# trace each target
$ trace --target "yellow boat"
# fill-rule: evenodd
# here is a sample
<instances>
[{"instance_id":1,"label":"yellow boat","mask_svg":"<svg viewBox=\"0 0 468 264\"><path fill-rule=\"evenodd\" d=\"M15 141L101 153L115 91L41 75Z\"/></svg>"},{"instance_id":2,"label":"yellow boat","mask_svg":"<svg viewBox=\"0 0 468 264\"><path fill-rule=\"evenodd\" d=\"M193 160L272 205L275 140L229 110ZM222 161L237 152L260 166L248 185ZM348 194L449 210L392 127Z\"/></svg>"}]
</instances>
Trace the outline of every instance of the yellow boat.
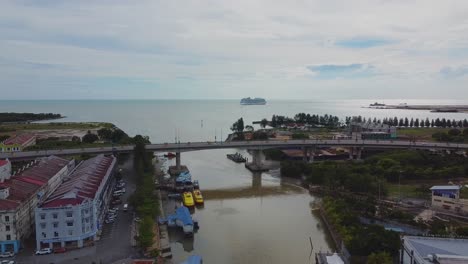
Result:
<instances>
[{"instance_id":1,"label":"yellow boat","mask_svg":"<svg viewBox=\"0 0 468 264\"><path fill-rule=\"evenodd\" d=\"M196 190L193 191L193 193L196 205L197 204L203 204L204 202L204 201L201 191L196 189Z\"/></svg>"},{"instance_id":2,"label":"yellow boat","mask_svg":"<svg viewBox=\"0 0 468 264\"><path fill-rule=\"evenodd\" d=\"M184 192L182 196L183 200L183 204L188 207L194 206L194 200L191 192Z\"/></svg>"}]
</instances>

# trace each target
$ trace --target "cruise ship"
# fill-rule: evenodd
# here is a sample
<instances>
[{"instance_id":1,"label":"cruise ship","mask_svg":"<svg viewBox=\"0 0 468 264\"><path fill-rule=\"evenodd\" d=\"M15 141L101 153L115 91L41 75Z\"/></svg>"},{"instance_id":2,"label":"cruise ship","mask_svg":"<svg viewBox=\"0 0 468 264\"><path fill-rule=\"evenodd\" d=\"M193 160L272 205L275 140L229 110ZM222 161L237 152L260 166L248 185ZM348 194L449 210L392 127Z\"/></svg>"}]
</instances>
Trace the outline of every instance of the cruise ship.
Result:
<instances>
[{"instance_id":1,"label":"cruise ship","mask_svg":"<svg viewBox=\"0 0 468 264\"><path fill-rule=\"evenodd\" d=\"M249 98L245 98L241 99L240 104L243 105L264 105L266 104L266 100L262 98L253 98L247 97Z\"/></svg>"}]
</instances>

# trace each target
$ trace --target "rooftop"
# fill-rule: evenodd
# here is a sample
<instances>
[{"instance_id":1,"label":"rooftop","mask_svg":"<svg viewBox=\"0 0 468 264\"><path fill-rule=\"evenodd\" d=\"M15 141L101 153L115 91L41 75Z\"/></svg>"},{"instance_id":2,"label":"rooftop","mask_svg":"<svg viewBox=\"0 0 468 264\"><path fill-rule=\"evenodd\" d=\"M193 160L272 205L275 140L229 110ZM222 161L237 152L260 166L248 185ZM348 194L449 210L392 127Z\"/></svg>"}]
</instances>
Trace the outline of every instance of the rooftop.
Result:
<instances>
[{"instance_id":1,"label":"rooftop","mask_svg":"<svg viewBox=\"0 0 468 264\"><path fill-rule=\"evenodd\" d=\"M439 186L434 186L429 189L431 190L460 190L461 188L460 186L456 185L443 185Z\"/></svg>"},{"instance_id":2,"label":"rooftop","mask_svg":"<svg viewBox=\"0 0 468 264\"><path fill-rule=\"evenodd\" d=\"M50 156L40 160L29 168L14 176L2 183L0 183L0 188L9 188L9 196L5 199L0 199L0 210L10 210L14 209L24 201L30 198L31 196L36 195L37 191L62 169L68 165L69 161L65 159L54 156Z\"/></svg>"},{"instance_id":3,"label":"rooftop","mask_svg":"<svg viewBox=\"0 0 468 264\"><path fill-rule=\"evenodd\" d=\"M86 200L95 198L97 192L106 174L112 170L115 163L115 157L107 157L102 154L87 160L80 164L48 198L42 205L43 208L50 208L63 206L80 204Z\"/></svg>"},{"instance_id":4,"label":"rooftop","mask_svg":"<svg viewBox=\"0 0 468 264\"><path fill-rule=\"evenodd\" d=\"M26 143L35 137L35 135L31 134L21 134L9 138L4 141L4 144L7 145L13 145L15 144L22 145Z\"/></svg>"},{"instance_id":5,"label":"rooftop","mask_svg":"<svg viewBox=\"0 0 468 264\"><path fill-rule=\"evenodd\" d=\"M413 250L416 258L423 261L422 263L428 264L432 263L467 263L465 262L456 262L460 260L464 261L468 260L468 239L443 238L435 237L425 237L409 236L405 236L404 239L405 247L410 250ZM438 262L432 261L429 257L429 255L432 255L439 259Z\"/></svg>"}]
</instances>

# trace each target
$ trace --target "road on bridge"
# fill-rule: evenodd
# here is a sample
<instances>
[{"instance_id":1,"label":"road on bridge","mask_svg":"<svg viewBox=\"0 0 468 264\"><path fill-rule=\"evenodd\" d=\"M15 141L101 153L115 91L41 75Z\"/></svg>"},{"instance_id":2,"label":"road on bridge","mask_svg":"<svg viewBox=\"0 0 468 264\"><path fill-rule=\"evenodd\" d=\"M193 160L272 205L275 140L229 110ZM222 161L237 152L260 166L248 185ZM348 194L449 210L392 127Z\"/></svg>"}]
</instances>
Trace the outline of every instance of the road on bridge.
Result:
<instances>
[{"instance_id":1,"label":"road on bridge","mask_svg":"<svg viewBox=\"0 0 468 264\"><path fill-rule=\"evenodd\" d=\"M264 141L241 141L219 142L187 142L175 143L149 144L145 147L148 151L161 152L182 152L215 149L227 149L231 148L252 149L285 148L309 148L332 147L347 147L389 149L424 149L428 150L432 149L451 150L468 150L468 144L464 144L439 142L429 142L390 140L280 140L268 140ZM127 153L133 151L134 145L126 145L122 146L89 148L65 149L36 151L12 152L6 152L0 153L0 159L8 158L12 160L19 159L29 159L46 156L53 155L61 156L66 155L95 154Z\"/></svg>"}]
</instances>

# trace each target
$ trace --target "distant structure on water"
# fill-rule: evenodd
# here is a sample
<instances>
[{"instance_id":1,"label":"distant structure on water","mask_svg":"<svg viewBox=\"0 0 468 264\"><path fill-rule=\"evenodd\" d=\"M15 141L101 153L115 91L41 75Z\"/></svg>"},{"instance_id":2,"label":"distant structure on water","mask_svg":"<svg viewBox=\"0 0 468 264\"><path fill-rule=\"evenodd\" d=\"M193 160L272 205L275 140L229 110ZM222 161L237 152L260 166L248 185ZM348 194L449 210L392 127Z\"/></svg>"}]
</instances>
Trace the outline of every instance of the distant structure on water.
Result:
<instances>
[{"instance_id":1,"label":"distant structure on water","mask_svg":"<svg viewBox=\"0 0 468 264\"><path fill-rule=\"evenodd\" d=\"M253 98L247 97L249 98L245 98L241 99L240 104L243 105L264 105L266 104L266 100L262 98Z\"/></svg>"}]
</instances>

